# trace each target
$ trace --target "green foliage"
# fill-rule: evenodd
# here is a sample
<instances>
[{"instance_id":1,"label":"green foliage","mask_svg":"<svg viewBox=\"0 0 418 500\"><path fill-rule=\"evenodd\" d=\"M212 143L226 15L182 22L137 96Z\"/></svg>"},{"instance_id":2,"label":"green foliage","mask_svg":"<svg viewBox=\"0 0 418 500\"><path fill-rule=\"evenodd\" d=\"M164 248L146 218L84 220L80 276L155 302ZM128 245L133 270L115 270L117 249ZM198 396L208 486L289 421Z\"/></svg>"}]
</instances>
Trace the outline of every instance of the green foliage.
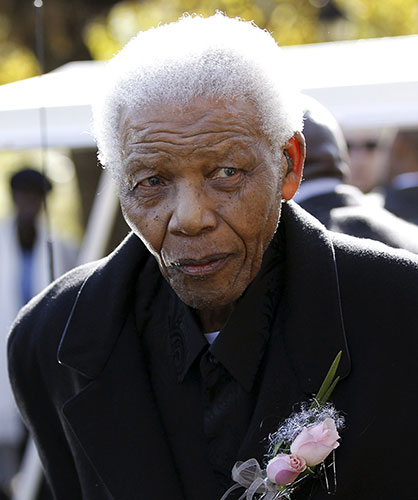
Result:
<instances>
[{"instance_id":1,"label":"green foliage","mask_svg":"<svg viewBox=\"0 0 418 500\"><path fill-rule=\"evenodd\" d=\"M172 0L169 4L164 0L146 0L142 2L130 1L120 2L113 7L105 18L97 18L88 25L84 32L84 40L94 58L99 59L108 59L128 41L139 30L143 30L176 20L185 12L209 16L219 10L232 17L239 17L246 20L251 20L261 27L268 29L282 45L306 43L319 41L316 28L317 20L317 9L304 0L285 1L281 0L267 0L263 1L239 0Z\"/></svg>"},{"instance_id":2,"label":"green foliage","mask_svg":"<svg viewBox=\"0 0 418 500\"><path fill-rule=\"evenodd\" d=\"M0 85L27 78L37 75L39 72L39 67L38 62L34 54L30 50L23 46L12 43L4 43L0 45Z\"/></svg>"},{"instance_id":3,"label":"green foliage","mask_svg":"<svg viewBox=\"0 0 418 500\"><path fill-rule=\"evenodd\" d=\"M338 0L338 4L345 10L350 21L355 27L355 38L363 38L406 35L410 34L414 34L418 32L418 4L416 0Z\"/></svg>"},{"instance_id":4,"label":"green foliage","mask_svg":"<svg viewBox=\"0 0 418 500\"><path fill-rule=\"evenodd\" d=\"M418 2L414 0L169 0L137 0L90 2L75 0L69 5L66 0L44 1L46 47L51 52L50 56L54 61L54 67L71 60L83 59L89 55L94 59L109 59L139 30L144 30L159 24L174 21L185 12L208 16L219 10L226 12L229 16L252 20L261 27L269 30L281 45L292 45L337 40L402 35L418 33ZM22 2L19 11L19 18L13 17L16 10L11 8L13 1L7 0L8 9L0 5L0 84L35 75L39 70L33 51L34 30L32 2ZM340 12L332 19L325 15L330 8Z\"/></svg>"},{"instance_id":5,"label":"green foliage","mask_svg":"<svg viewBox=\"0 0 418 500\"><path fill-rule=\"evenodd\" d=\"M162 23L174 21L185 12L200 14L207 17L219 9L233 17L237 16L247 20L252 20L261 27L269 30L281 45L292 45L335 40L390 36L409 34L418 32L418 5L416 0L334 0L334 4L340 12L340 16L330 20L321 15L330 2L326 0L197 0L172 0L169 4L164 0L146 0L141 2L135 1L126 1L118 3L109 11L107 17L95 20L86 27L84 34L86 44L94 58L107 59L123 46L138 30L144 30Z\"/></svg>"}]
</instances>

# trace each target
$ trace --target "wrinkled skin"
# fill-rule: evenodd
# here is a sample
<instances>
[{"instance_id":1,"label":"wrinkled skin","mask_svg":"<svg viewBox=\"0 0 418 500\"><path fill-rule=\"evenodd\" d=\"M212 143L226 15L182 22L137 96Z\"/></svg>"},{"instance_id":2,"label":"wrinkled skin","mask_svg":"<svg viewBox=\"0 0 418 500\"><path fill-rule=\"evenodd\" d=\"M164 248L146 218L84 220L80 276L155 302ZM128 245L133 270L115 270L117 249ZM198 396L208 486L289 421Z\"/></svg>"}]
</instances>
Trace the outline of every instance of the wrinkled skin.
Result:
<instances>
[{"instance_id":1,"label":"wrinkled skin","mask_svg":"<svg viewBox=\"0 0 418 500\"><path fill-rule=\"evenodd\" d=\"M145 243L156 259L163 275L180 298L187 304L198 311L205 332L220 328L226 320L234 304L257 274L265 250L273 236L278 224L281 204L282 166L275 163L268 140L259 127L256 111L252 104L243 100L231 102L217 102L201 99L180 110L167 106L151 106L139 110L126 108L122 114L120 129L122 142L123 166L120 194L121 205L125 218L132 229Z\"/></svg>"}]
</instances>

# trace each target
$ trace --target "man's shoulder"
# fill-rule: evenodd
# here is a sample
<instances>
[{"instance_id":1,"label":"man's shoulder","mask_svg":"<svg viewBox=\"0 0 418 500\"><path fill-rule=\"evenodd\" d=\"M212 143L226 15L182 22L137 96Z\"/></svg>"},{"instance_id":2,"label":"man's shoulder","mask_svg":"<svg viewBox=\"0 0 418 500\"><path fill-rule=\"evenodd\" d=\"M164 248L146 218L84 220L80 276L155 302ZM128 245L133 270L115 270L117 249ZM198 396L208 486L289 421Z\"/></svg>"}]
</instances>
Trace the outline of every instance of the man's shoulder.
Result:
<instances>
[{"instance_id":1,"label":"man's shoulder","mask_svg":"<svg viewBox=\"0 0 418 500\"><path fill-rule=\"evenodd\" d=\"M341 207L334 209L330 212L329 229L342 233L349 234L357 237L370 239L380 241L392 247L399 248L403 248L414 253L418 253L418 227L397 217L382 207L364 206L348 207Z\"/></svg>"},{"instance_id":2,"label":"man's shoulder","mask_svg":"<svg viewBox=\"0 0 418 500\"><path fill-rule=\"evenodd\" d=\"M366 287L369 279L370 280L387 284L396 282L405 285L409 283L418 287L418 256L404 249L394 248L388 246L382 242L364 238L359 238L331 231L328 232L335 250L336 260L339 272L345 273L352 276L352 279L364 283Z\"/></svg>"},{"instance_id":3,"label":"man's shoulder","mask_svg":"<svg viewBox=\"0 0 418 500\"><path fill-rule=\"evenodd\" d=\"M133 235L129 235L120 246L108 256L102 259L82 265L68 272L56 280L28 303L19 313L12 327L9 339L9 347L17 341L22 344L31 343L30 347L37 349L46 349L48 344L57 347L74 308L82 306L83 311L88 313L83 316L87 322L92 318L98 316L108 309L116 300L120 302L122 294L128 297L139 271L149 255L138 238Z\"/></svg>"},{"instance_id":4,"label":"man's shoulder","mask_svg":"<svg viewBox=\"0 0 418 500\"><path fill-rule=\"evenodd\" d=\"M96 261L78 267L68 272L53 282L21 309L11 329L9 337L9 344L13 343L18 337L22 341L27 335L27 340L31 343L37 343L41 334L43 341L51 337L53 331L58 331L60 327L64 324L71 311L73 304L83 284L99 265L101 261Z\"/></svg>"},{"instance_id":5,"label":"man's shoulder","mask_svg":"<svg viewBox=\"0 0 418 500\"><path fill-rule=\"evenodd\" d=\"M400 261L404 260L409 261L413 264L418 262L418 256L406 249L394 248L380 241L367 238L362 238L330 230L326 230L335 248L349 255L359 255L364 258Z\"/></svg>"}]
</instances>

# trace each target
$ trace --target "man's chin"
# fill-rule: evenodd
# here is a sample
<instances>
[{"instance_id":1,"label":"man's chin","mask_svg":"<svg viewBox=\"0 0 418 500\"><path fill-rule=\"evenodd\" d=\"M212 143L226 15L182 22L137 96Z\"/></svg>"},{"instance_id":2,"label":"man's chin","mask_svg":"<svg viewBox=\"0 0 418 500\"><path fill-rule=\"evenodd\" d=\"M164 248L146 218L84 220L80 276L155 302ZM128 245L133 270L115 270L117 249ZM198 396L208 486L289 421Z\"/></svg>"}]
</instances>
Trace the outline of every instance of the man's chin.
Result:
<instances>
[{"instance_id":1,"label":"man's chin","mask_svg":"<svg viewBox=\"0 0 418 500\"><path fill-rule=\"evenodd\" d=\"M204 275L195 276L191 276L173 269L169 271L160 267L162 273L166 280L177 295L186 305L198 310L214 310L228 306L236 302L239 297L243 294L249 283L245 275L237 273L235 269L225 269L221 272ZM235 275L235 279L231 278Z\"/></svg>"},{"instance_id":2,"label":"man's chin","mask_svg":"<svg viewBox=\"0 0 418 500\"><path fill-rule=\"evenodd\" d=\"M206 290L202 289L196 290L190 290L183 287L177 287L174 283L169 283L182 302L194 309L202 311L205 310L215 310L229 305L235 302L242 293L232 294L230 290L224 292L218 289L214 290Z\"/></svg>"}]
</instances>

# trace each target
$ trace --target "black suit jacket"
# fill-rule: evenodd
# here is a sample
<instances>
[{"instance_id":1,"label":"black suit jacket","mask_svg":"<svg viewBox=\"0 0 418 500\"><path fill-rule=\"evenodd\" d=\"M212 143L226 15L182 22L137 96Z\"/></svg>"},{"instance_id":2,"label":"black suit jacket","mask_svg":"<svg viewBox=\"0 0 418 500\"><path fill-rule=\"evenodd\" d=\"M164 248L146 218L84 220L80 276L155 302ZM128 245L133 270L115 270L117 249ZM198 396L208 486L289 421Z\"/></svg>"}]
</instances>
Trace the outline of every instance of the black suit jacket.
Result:
<instances>
[{"instance_id":1,"label":"black suit jacket","mask_svg":"<svg viewBox=\"0 0 418 500\"><path fill-rule=\"evenodd\" d=\"M391 187L387 189L385 200L385 208L401 218L414 224L418 225L418 186L413 186L403 189L398 189Z\"/></svg>"},{"instance_id":2,"label":"black suit jacket","mask_svg":"<svg viewBox=\"0 0 418 500\"><path fill-rule=\"evenodd\" d=\"M346 416L346 424L337 453L338 490L335 500L411 500L417 498L415 471L417 434L415 397L417 388L416 369L418 306L418 260L409 252L390 250L382 244L363 241L327 232L324 227L292 202L283 207L280 229L285 235L285 288L275 324L259 375L261 387L250 424L237 457L241 461L255 456L261 463L266 450L266 438L292 410L294 404L316 392L335 354L342 349L343 355L339 371L342 379L334 393L333 402ZM149 255L139 240L131 234L110 257L71 272L52 285L21 312L9 339L9 363L11 380L21 412L37 443L47 475L57 500L122 500L214 500L212 486L214 479L203 450L199 426L193 417L193 408L185 408L185 424L190 427L190 439L185 444L182 471L177 470L171 455L151 389L136 327L132 319L134 288ZM292 499L329 499L317 481L311 480ZM150 284L144 283L144 298Z\"/></svg>"},{"instance_id":3,"label":"black suit jacket","mask_svg":"<svg viewBox=\"0 0 418 500\"><path fill-rule=\"evenodd\" d=\"M394 248L403 248L418 254L418 229L412 224L406 222L400 218L395 216L386 209L368 203L364 194L355 187L340 183L336 191L321 194L304 199L300 205L324 224L330 230L362 238L368 238L382 242Z\"/></svg>"}]
</instances>

